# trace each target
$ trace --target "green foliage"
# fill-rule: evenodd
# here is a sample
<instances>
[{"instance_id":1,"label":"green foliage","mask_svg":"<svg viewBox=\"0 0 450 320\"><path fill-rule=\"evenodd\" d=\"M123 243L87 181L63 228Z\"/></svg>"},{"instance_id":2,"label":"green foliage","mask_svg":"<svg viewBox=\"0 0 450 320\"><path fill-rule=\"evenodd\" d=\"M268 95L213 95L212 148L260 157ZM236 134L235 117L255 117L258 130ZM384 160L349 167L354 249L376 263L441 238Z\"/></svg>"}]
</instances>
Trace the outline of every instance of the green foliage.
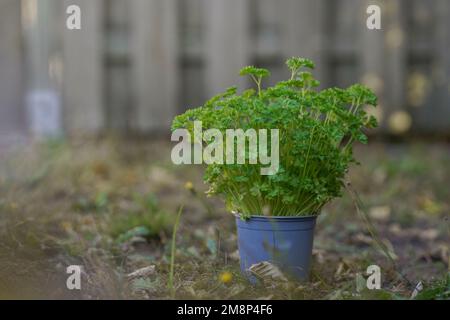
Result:
<instances>
[{"instance_id":1,"label":"green foliage","mask_svg":"<svg viewBox=\"0 0 450 320\"><path fill-rule=\"evenodd\" d=\"M204 179L211 187L209 193L224 195L229 209L239 212L245 217L254 214L265 214L279 216L297 216L318 214L323 206L332 199L341 196L344 178L349 166L353 162L352 147L355 142L368 143L363 129L377 127L376 119L365 112L365 105L377 106L377 98L368 88L357 84L346 89L332 88L321 91L317 90L319 83L310 72L304 71L304 68L313 69L315 64L309 59L291 58L286 63L292 74L289 80L280 82L272 87L261 89L262 79L270 74L268 70L251 67L247 67L241 70L241 75L248 75L256 82L257 90L248 90L239 95L235 87L230 88L226 92L214 97L198 108L189 110L173 120L172 129L186 128L192 135L194 121L202 121L204 130L213 128L218 129L224 134L226 129L280 129L280 167L277 175L267 176L260 176L260 165L214 164L208 165Z\"/></svg>"},{"instance_id":2,"label":"green foliage","mask_svg":"<svg viewBox=\"0 0 450 320\"><path fill-rule=\"evenodd\" d=\"M268 70L251 66L248 66L241 69L240 74L241 76L250 75L248 76L253 76L256 78L264 78L270 76L270 72Z\"/></svg>"},{"instance_id":3,"label":"green foliage","mask_svg":"<svg viewBox=\"0 0 450 320\"><path fill-rule=\"evenodd\" d=\"M135 200L139 207L137 210L124 214L123 212L118 212L114 213L109 217L107 225L107 231L118 243L125 242L134 237L140 237L149 238L154 237L164 231L168 231L172 223L172 217L162 210L160 208L156 198L153 194L143 197L137 195Z\"/></svg>"},{"instance_id":4,"label":"green foliage","mask_svg":"<svg viewBox=\"0 0 450 320\"><path fill-rule=\"evenodd\" d=\"M120 234L121 235L117 238L117 242L122 243L124 243L130 240L135 237L141 237L145 238L151 236L152 232L145 226L138 226L134 228L129 230L124 233Z\"/></svg>"},{"instance_id":5,"label":"green foliage","mask_svg":"<svg viewBox=\"0 0 450 320\"><path fill-rule=\"evenodd\" d=\"M429 287L420 292L416 298L418 300L449 300L450 298L450 271L449 271L444 279L437 281L429 286Z\"/></svg>"},{"instance_id":6,"label":"green foliage","mask_svg":"<svg viewBox=\"0 0 450 320\"><path fill-rule=\"evenodd\" d=\"M289 68L293 73L298 71L299 70L304 67L306 68L313 69L315 68L315 66L314 62L308 59L296 57L291 57L293 58L288 59L286 63Z\"/></svg>"}]
</instances>

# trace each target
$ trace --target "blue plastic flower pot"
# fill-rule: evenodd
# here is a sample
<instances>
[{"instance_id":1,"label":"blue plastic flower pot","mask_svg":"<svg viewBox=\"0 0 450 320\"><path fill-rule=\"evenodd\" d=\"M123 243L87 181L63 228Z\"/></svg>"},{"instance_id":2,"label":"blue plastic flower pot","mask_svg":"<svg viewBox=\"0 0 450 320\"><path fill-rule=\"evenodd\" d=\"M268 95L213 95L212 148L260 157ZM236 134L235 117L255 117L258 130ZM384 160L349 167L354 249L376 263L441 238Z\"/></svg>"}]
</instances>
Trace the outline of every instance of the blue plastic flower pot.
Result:
<instances>
[{"instance_id":1,"label":"blue plastic flower pot","mask_svg":"<svg viewBox=\"0 0 450 320\"><path fill-rule=\"evenodd\" d=\"M255 278L250 274L249 269L252 265L265 261L269 262L277 266L285 273L294 277L299 280L307 280L309 275L313 243L314 230L316 222L316 216L300 217L276 217L254 216L244 221L236 214L236 218L241 271L248 277L251 282L255 282Z\"/></svg>"}]
</instances>

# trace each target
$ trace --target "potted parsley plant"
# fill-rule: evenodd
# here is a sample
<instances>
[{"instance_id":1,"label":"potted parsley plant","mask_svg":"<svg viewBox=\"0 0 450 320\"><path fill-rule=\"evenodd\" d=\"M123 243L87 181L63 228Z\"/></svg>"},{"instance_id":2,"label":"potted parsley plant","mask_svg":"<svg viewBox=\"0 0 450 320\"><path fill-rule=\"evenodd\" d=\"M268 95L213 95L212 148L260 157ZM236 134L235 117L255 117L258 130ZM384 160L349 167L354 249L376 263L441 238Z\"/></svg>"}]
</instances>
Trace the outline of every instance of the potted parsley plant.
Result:
<instances>
[{"instance_id":1,"label":"potted parsley plant","mask_svg":"<svg viewBox=\"0 0 450 320\"><path fill-rule=\"evenodd\" d=\"M244 163L208 162L204 179L210 186L209 194L223 195L229 211L235 213L238 232L238 243L242 271L246 274L251 266L267 260L298 279L306 279L309 274L316 218L326 204L342 195L345 176L350 165L355 162L352 152L354 142L367 143L366 129L377 127L376 119L366 112L367 107L376 106L377 98L367 87L357 84L346 89L334 88L318 90L319 83L311 74L314 64L310 59L292 58L286 61L291 73L290 79L264 89L261 81L270 75L268 70L248 66L239 73L254 80L256 87L239 93L234 87L208 101L201 107L189 110L175 118L172 125L172 130L183 128L192 135L196 121L200 121L204 130L213 128L224 135L228 129L278 130L279 165L275 174L261 175L262 164ZM212 136L195 140L203 144L211 142ZM251 157L252 150L245 144L246 160ZM217 150L227 154L228 145ZM269 149L275 141L268 139Z\"/></svg>"}]
</instances>

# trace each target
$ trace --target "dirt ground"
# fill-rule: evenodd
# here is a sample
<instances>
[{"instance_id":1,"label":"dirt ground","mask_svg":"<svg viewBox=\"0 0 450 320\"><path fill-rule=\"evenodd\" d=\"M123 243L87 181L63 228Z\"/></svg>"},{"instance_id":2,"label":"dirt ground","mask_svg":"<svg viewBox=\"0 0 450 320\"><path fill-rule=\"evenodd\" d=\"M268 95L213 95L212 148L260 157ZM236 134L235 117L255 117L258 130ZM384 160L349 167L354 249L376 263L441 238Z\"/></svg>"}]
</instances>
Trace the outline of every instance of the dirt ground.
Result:
<instances>
[{"instance_id":1,"label":"dirt ground","mask_svg":"<svg viewBox=\"0 0 450 320\"><path fill-rule=\"evenodd\" d=\"M416 298L431 299L448 299L450 295L449 259L450 237L449 209L450 205L450 148L449 144L431 143L386 144L376 143L356 148L356 156L362 165L353 167L348 175L353 187L358 192L381 240L394 258L394 263L387 259L369 232L363 219L357 212L350 197L346 195L327 206L319 217L315 237L311 280L305 283L266 281L251 286L240 274L234 219L225 209L220 199L205 198L201 166L173 166L170 161L170 145L159 141L133 141L109 138L93 140L53 141L11 151L0 156L0 298L162 299L173 298L209 299L409 299L418 283L422 281L423 289ZM66 286L68 265L83 265L82 290L68 290ZM374 264L380 266L382 273L382 290L366 289L366 268ZM184 206L176 239L172 287L170 281L172 231L178 208Z\"/></svg>"}]
</instances>

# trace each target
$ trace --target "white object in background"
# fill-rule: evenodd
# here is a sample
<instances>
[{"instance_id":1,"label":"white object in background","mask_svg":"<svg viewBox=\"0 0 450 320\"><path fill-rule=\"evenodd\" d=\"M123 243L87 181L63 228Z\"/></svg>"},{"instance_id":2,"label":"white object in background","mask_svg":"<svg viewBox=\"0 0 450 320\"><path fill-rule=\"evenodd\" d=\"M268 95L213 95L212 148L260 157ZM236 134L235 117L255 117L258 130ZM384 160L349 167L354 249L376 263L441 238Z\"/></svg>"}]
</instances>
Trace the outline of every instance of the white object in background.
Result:
<instances>
[{"instance_id":1,"label":"white object in background","mask_svg":"<svg viewBox=\"0 0 450 320\"><path fill-rule=\"evenodd\" d=\"M61 106L59 94L51 90L36 90L29 93L27 97L27 106L30 129L32 134L38 137L54 137L62 134L61 115Z\"/></svg>"}]
</instances>

